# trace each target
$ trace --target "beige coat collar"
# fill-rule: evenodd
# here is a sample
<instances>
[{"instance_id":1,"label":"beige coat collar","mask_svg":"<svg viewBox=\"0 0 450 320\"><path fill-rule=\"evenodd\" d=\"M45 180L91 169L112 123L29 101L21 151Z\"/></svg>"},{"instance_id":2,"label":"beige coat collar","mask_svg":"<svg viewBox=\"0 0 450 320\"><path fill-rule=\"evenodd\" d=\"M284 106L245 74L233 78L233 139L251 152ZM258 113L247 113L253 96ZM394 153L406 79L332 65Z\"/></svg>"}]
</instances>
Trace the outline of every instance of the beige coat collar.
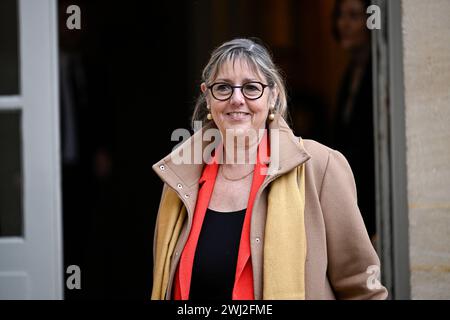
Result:
<instances>
[{"instance_id":1,"label":"beige coat collar","mask_svg":"<svg viewBox=\"0 0 450 320\"><path fill-rule=\"evenodd\" d=\"M189 202L196 198L197 189L197 185L202 173L204 163L190 164L183 163L179 164L172 160L176 152L190 152L197 146L201 145L202 155L204 149L212 142L203 140L203 132L212 126L210 123L199 130L179 147L154 165L153 168L163 181L176 190L183 194L183 199ZM279 135L279 146L277 150L274 143L270 144L272 159L278 154L280 159L269 161L269 174L266 180L273 178L289 171L301 164L310 159L310 156L300 143L298 138L294 136L294 134L285 121L280 115L276 115L274 120L269 125L269 130L278 129ZM194 156L192 152L192 160ZM278 164L278 168L274 167Z\"/></svg>"}]
</instances>

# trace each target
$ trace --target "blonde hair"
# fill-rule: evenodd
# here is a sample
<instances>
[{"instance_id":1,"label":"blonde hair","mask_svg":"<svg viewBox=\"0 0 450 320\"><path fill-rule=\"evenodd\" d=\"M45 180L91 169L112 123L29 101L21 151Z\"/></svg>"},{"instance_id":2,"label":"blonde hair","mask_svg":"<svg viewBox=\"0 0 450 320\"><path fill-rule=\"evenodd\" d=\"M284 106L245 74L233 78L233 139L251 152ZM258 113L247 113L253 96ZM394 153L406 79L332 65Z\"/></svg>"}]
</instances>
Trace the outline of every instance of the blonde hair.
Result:
<instances>
[{"instance_id":1,"label":"blonde hair","mask_svg":"<svg viewBox=\"0 0 450 320\"><path fill-rule=\"evenodd\" d=\"M224 63L230 61L234 62L239 59L244 59L255 72L263 74L266 78L269 86L272 88L276 86L278 90L278 95L274 107L274 112L280 114L285 120L287 116L287 94L283 78L279 70L275 65L269 52L263 45L249 39L238 38L224 43L215 49L212 53L209 61L203 70L202 75L202 80L207 86L210 85L217 75L220 69ZM193 113L191 123L193 129L195 121L206 121L208 110L207 111L206 93L201 93L197 99Z\"/></svg>"}]
</instances>

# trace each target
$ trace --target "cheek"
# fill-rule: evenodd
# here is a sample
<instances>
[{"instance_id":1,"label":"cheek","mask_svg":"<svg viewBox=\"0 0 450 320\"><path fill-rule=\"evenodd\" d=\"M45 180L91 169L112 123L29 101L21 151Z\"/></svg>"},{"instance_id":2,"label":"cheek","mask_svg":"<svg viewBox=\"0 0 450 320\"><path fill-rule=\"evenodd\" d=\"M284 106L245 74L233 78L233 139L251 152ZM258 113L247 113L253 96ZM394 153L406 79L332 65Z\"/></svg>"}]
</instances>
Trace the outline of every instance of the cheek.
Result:
<instances>
[{"instance_id":1,"label":"cheek","mask_svg":"<svg viewBox=\"0 0 450 320\"><path fill-rule=\"evenodd\" d=\"M220 103L214 102L214 103L210 105L211 109L210 108L211 112L212 113L217 114L223 111L224 110L224 106Z\"/></svg>"},{"instance_id":2,"label":"cheek","mask_svg":"<svg viewBox=\"0 0 450 320\"><path fill-rule=\"evenodd\" d=\"M346 22L348 26L348 24L344 19L340 18L339 18L336 25L337 25L338 31L341 32L344 30L345 30Z\"/></svg>"},{"instance_id":3,"label":"cheek","mask_svg":"<svg viewBox=\"0 0 450 320\"><path fill-rule=\"evenodd\" d=\"M359 20L351 20L351 22L349 24L349 30L350 30L352 35L354 36L358 34L359 32L360 27L360 23Z\"/></svg>"},{"instance_id":4,"label":"cheek","mask_svg":"<svg viewBox=\"0 0 450 320\"><path fill-rule=\"evenodd\" d=\"M213 103L211 106L210 112L216 125L221 125L219 124L223 122L223 116L222 114L225 108L226 107L222 104L218 103Z\"/></svg>"},{"instance_id":5,"label":"cheek","mask_svg":"<svg viewBox=\"0 0 450 320\"><path fill-rule=\"evenodd\" d=\"M261 103L250 106L250 110L254 113L254 118L259 120L263 119L267 116L269 109L268 102L264 102L266 103Z\"/></svg>"}]
</instances>

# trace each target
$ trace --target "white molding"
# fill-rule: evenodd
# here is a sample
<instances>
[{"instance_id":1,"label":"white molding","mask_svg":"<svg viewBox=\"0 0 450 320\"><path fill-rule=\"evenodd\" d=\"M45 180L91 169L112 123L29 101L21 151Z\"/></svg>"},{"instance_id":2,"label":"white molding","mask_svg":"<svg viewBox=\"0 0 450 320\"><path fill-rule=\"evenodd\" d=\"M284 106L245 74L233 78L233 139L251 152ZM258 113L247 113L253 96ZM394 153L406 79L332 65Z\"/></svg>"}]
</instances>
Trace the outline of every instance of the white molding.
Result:
<instances>
[{"instance_id":1,"label":"white molding","mask_svg":"<svg viewBox=\"0 0 450 320\"><path fill-rule=\"evenodd\" d=\"M23 100L21 96L16 95L12 95L10 96L0 96L0 111L5 110L21 110L23 105Z\"/></svg>"},{"instance_id":2,"label":"white molding","mask_svg":"<svg viewBox=\"0 0 450 320\"><path fill-rule=\"evenodd\" d=\"M406 171L406 144L403 66L403 46L401 0L374 0L373 2L381 7L384 19L382 30L376 32L376 37L374 43L374 64L375 104L374 117L375 121L376 169L377 229L380 235L377 243L380 253L382 268L382 279L389 290L390 298L395 299L411 299L410 280L409 242Z\"/></svg>"},{"instance_id":3,"label":"white molding","mask_svg":"<svg viewBox=\"0 0 450 320\"><path fill-rule=\"evenodd\" d=\"M24 231L22 241L7 239L0 241L0 271L4 275L2 282L12 287L0 288L1 297L8 296L10 291L12 296L36 299L63 299L63 284L62 225L59 130L58 51L57 39L58 35L57 0L18 0L19 25L20 67L20 96L8 96L0 98L1 110L21 109L22 162L23 189L23 211ZM24 272L30 284L25 286L22 278L7 278L11 272Z\"/></svg>"}]
</instances>

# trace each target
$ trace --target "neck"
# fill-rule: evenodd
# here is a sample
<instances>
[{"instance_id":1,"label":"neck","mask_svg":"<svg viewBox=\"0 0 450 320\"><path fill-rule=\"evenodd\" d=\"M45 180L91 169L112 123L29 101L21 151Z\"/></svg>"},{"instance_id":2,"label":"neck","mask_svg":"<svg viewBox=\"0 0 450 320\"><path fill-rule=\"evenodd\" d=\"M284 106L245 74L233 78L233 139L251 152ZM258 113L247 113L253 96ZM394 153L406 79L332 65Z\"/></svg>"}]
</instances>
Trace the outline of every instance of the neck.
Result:
<instances>
[{"instance_id":1,"label":"neck","mask_svg":"<svg viewBox=\"0 0 450 320\"><path fill-rule=\"evenodd\" d=\"M261 141L263 134L258 133L258 135L233 135L223 136L223 144L224 164L233 166L238 165L242 165L255 164L257 160L258 145Z\"/></svg>"}]
</instances>

